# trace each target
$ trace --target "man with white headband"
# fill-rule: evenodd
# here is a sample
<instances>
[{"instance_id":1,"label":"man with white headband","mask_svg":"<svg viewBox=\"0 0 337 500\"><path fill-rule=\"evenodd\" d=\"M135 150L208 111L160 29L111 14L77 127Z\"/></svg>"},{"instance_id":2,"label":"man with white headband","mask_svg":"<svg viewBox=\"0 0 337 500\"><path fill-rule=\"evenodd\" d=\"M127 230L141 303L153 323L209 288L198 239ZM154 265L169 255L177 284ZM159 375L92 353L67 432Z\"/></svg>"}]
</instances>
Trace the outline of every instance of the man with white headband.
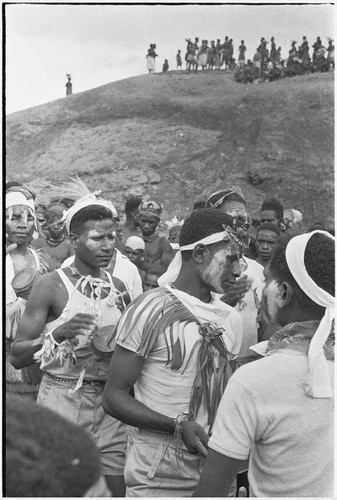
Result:
<instances>
[{"instance_id":1,"label":"man with white headband","mask_svg":"<svg viewBox=\"0 0 337 500\"><path fill-rule=\"evenodd\" d=\"M111 366L103 401L106 412L133 427L129 437L129 448L125 471L127 496L191 496L200 475L200 468L207 453L207 444L218 402L232 372L231 362L239 352L242 333L242 324L237 312L214 296L214 292L221 293L227 282L233 283L240 274L239 260L242 254L243 245L239 235L231 228L232 218L221 212L212 209L193 212L183 225L180 233L181 269L173 283L147 291L131 303L119 323L115 359ZM135 398L131 397L129 391L134 386Z\"/></svg>"},{"instance_id":2,"label":"man with white headband","mask_svg":"<svg viewBox=\"0 0 337 500\"><path fill-rule=\"evenodd\" d=\"M44 251L37 251L29 245L34 231L37 228L33 193L23 186L11 186L6 193L6 243L7 247L6 264L6 392L15 394L36 400L42 373L37 366L24 368L16 371L10 362L10 355L18 324L24 312L32 284L39 274L49 273L52 263Z\"/></svg>"},{"instance_id":3,"label":"man with white headband","mask_svg":"<svg viewBox=\"0 0 337 500\"><path fill-rule=\"evenodd\" d=\"M105 413L102 406L102 395L113 350L117 323L126 304L127 292L122 282L104 270L111 260L116 236L114 228L113 214L108 201L97 199L94 195L83 197L65 213L65 222L75 253L74 263L44 276L32 290L25 313L19 325L11 360L16 369L36 362L41 363L41 369L44 373L40 388L37 402L55 411L86 429L93 436L100 451L105 477L114 496L123 496L125 491L123 477L126 443L126 437L123 425Z\"/></svg>"},{"instance_id":4,"label":"man with white headband","mask_svg":"<svg viewBox=\"0 0 337 500\"><path fill-rule=\"evenodd\" d=\"M335 245L333 236L323 230L286 238L280 243L265 271L266 284L263 293L262 307L269 320L283 326L266 342L265 357L239 368L230 380L220 404L209 444L210 449L195 496L226 497L234 475L249 460L248 476L250 487L250 497L334 497L334 491L334 343Z\"/></svg>"}]
</instances>

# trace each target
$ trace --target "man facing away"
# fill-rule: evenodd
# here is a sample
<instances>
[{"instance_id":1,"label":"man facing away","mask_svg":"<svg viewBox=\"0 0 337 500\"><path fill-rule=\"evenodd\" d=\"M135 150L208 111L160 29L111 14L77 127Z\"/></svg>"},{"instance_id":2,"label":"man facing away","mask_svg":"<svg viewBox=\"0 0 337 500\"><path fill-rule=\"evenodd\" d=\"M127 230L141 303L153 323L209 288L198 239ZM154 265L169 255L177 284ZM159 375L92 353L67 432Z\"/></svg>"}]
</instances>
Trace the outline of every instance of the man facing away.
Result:
<instances>
[{"instance_id":1,"label":"man facing away","mask_svg":"<svg viewBox=\"0 0 337 500\"><path fill-rule=\"evenodd\" d=\"M230 380L220 404L209 445L210 449L199 485L194 496L227 496L232 480L249 458L248 475L252 497L334 497L334 392L332 387L334 376L334 336L335 250L334 237L322 230L296 236L278 247L265 271L266 284L263 294L263 308L270 319L284 326L268 340L264 358L239 368Z\"/></svg>"},{"instance_id":2,"label":"man facing away","mask_svg":"<svg viewBox=\"0 0 337 500\"><path fill-rule=\"evenodd\" d=\"M13 346L11 362L17 369L40 361L43 374L37 402L54 410L87 430L93 436L100 451L106 481L114 496L123 496L125 490L123 477L126 442L126 437L123 425L105 413L102 406L102 394L114 346L114 333L124 307L125 288L122 282L103 269L109 264L114 248L115 235L111 204L104 200L98 200L94 195L81 198L66 214L66 227L75 252L74 264L42 277L33 288L24 314L18 328L16 340Z\"/></svg>"},{"instance_id":3,"label":"man facing away","mask_svg":"<svg viewBox=\"0 0 337 500\"><path fill-rule=\"evenodd\" d=\"M118 338L115 355L116 364L112 362L104 394L103 404L106 412L135 428L130 432L128 444L128 456L125 471L127 496L191 496L198 480L206 450L209 432L211 428L218 401L231 374L230 362L239 353L242 331L241 321L236 311L219 300L212 292L221 293L227 281L233 283L240 272L239 262L243 247L240 239L230 226L232 218L213 209L193 212L183 225L180 236L181 266L178 276L173 283L146 292L133 302L122 317L118 329ZM134 386L135 398L130 397L130 389Z\"/></svg>"}]
</instances>

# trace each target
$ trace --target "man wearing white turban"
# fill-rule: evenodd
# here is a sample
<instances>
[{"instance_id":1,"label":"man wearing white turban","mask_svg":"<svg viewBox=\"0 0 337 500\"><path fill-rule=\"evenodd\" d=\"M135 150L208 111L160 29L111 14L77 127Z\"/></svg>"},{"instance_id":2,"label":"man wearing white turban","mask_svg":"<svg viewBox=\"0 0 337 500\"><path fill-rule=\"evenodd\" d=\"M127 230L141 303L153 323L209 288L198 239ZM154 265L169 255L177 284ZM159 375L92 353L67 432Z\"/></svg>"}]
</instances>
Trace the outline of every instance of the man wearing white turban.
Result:
<instances>
[{"instance_id":1,"label":"man wearing white turban","mask_svg":"<svg viewBox=\"0 0 337 500\"><path fill-rule=\"evenodd\" d=\"M248 476L252 497L334 497L334 402L333 398L334 362L335 245L333 236L324 231L315 231L295 236L280 243L265 271L266 285L263 292L262 306L267 317L283 326L265 343L264 358L239 368L230 380L220 404L209 443L209 452L195 496L226 496L233 477L249 461ZM261 352L261 343L255 348Z\"/></svg>"}]
</instances>

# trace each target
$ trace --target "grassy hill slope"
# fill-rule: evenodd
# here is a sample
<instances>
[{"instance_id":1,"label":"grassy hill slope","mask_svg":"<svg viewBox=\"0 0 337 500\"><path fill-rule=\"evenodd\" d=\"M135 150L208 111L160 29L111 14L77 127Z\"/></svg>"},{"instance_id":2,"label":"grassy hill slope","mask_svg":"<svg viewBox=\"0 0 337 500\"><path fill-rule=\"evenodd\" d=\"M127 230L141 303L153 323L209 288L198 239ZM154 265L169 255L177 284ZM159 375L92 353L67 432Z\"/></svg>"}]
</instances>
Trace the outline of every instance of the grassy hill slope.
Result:
<instances>
[{"instance_id":1,"label":"grassy hill slope","mask_svg":"<svg viewBox=\"0 0 337 500\"><path fill-rule=\"evenodd\" d=\"M209 71L189 74L183 71L130 78L9 115L7 119L6 161L7 177L29 185L37 192L39 202L48 200L48 182L55 182L77 174L91 188L99 189L121 209L128 195L138 194L151 196L164 204L164 216L179 214L184 216L189 212L194 201L224 186L240 185L249 202L250 212L257 210L265 196L275 195L283 201L285 208L296 208L304 213L306 224L319 220L327 220L329 224L333 224L334 178L334 78L332 73L312 74L274 82L245 85L234 82L232 73L223 71Z\"/></svg>"}]
</instances>

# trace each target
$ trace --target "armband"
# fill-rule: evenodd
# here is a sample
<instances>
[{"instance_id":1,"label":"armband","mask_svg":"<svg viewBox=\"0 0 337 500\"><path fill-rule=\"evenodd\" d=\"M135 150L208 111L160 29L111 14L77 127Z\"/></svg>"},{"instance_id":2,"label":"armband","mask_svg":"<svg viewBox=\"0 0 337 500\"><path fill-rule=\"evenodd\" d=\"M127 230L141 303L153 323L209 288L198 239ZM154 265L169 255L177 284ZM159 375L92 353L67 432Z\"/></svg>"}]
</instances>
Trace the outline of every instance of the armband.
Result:
<instances>
[{"instance_id":1,"label":"armband","mask_svg":"<svg viewBox=\"0 0 337 500\"><path fill-rule=\"evenodd\" d=\"M62 366L69 366L76 362L76 357L74 351L74 347L72 343L67 339L60 343L56 342L53 335L54 329L49 331L42 334L39 338L34 341L33 345L37 343L42 343L41 349L34 354L34 360L40 363L47 362L53 358L58 360Z\"/></svg>"}]
</instances>

